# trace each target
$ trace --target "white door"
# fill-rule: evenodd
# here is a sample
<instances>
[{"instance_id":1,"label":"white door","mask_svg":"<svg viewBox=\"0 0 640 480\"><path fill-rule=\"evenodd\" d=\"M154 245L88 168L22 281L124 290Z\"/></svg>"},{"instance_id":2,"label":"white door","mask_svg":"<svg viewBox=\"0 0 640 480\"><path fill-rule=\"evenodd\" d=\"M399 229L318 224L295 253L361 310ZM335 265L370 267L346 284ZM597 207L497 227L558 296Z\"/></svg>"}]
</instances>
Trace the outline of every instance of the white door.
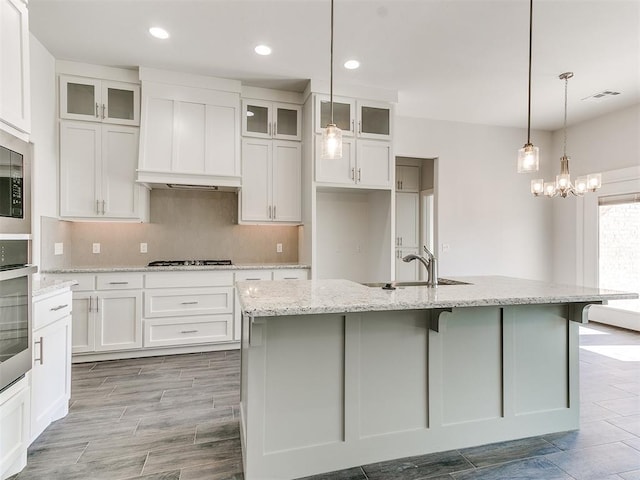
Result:
<instances>
[{"instance_id":1,"label":"white door","mask_svg":"<svg viewBox=\"0 0 640 480\"><path fill-rule=\"evenodd\" d=\"M334 96L333 100L333 121L342 131L343 136L351 137L355 135L355 119L356 111L355 100L347 98ZM315 99L315 132L321 134L331 121L331 104L329 95L317 95Z\"/></svg>"},{"instance_id":2,"label":"white door","mask_svg":"<svg viewBox=\"0 0 640 480\"><path fill-rule=\"evenodd\" d=\"M363 140L357 140L357 177L359 185L364 186L378 188L386 188L392 186L392 169L391 146L390 142L386 142Z\"/></svg>"},{"instance_id":3,"label":"white door","mask_svg":"<svg viewBox=\"0 0 640 480\"><path fill-rule=\"evenodd\" d=\"M420 186L420 169L416 166L396 166L396 188L398 191L413 192L419 192Z\"/></svg>"},{"instance_id":4,"label":"white door","mask_svg":"<svg viewBox=\"0 0 640 480\"><path fill-rule=\"evenodd\" d=\"M25 133L30 133L30 115L29 48L28 12L26 4L20 0L0 0L0 86L0 119L5 123Z\"/></svg>"},{"instance_id":5,"label":"white door","mask_svg":"<svg viewBox=\"0 0 640 480\"><path fill-rule=\"evenodd\" d=\"M272 111L272 117L273 127L272 125L273 138L283 140L301 140L301 126L302 108L298 105L282 103L274 103Z\"/></svg>"},{"instance_id":6,"label":"white door","mask_svg":"<svg viewBox=\"0 0 640 480\"><path fill-rule=\"evenodd\" d=\"M99 203L99 185L100 173L99 169L101 150L101 125L96 123L63 121L60 124L60 215L64 217L95 217L99 215L101 205Z\"/></svg>"},{"instance_id":7,"label":"white door","mask_svg":"<svg viewBox=\"0 0 640 480\"><path fill-rule=\"evenodd\" d=\"M396 197L396 247L419 247L419 193L411 193L397 192Z\"/></svg>"},{"instance_id":8,"label":"white door","mask_svg":"<svg viewBox=\"0 0 640 480\"><path fill-rule=\"evenodd\" d=\"M83 77L60 76L59 107L61 118L73 120L95 121L99 123L102 119L101 80Z\"/></svg>"},{"instance_id":9,"label":"white door","mask_svg":"<svg viewBox=\"0 0 640 480\"><path fill-rule=\"evenodd\" d=\"M272 213L272 206L270 194L270 186L272 182L272 140L266 140L245 138L242 143L243 177L241 195L241 216L243 221L271 221Z\"/></svg>"},{"instance_id":10,"label":"white door","mask_svg":"<svg viewBox=\"0 0 640 480\"><path fill-rule=\"evenodd\" d=\"M101 202L101 206L104 210L103 215L107 217L122 218L135 218L138 206L137 195L139 186L135 183L138 154L138 128L114 125L104 125L102 129Z\"/></svg>"},{"instance_id":11,"label":"white door","mask_svg":"<svg viewBox=\"0 0 640 480\"><path fill-rule=\"evenodd\" d=\"M268 139L272 138L272 103L267 101L247 99L242 101L243 108L242 119L242 135L260 138Z\"/></svg>"},{"instance_id":12,"label":"white door","mask_svg":"<svg viewBox=\"0 0 640 480\"><path fill-rule=\"evenodd\" d=\"M299 142L281 141L273 141L273 165L272 196L273 208L272 217L275 222L301 222L301 145Z\"/></svg>"},{"instance_id":13,"label":"white door","mask_svg":"<svg viewBox=\"0 0 640 480\"><path fill-rule=\"evenodd\" d=\"M73 292L72 317L72 353L82 353L95 351L95 318L93 314L97 304L95 292Z\"/></svg>"},{"instance_id":14,"label":"white door","mask_svg":"<svg viewBox=\"0 0 640 480\"><path fill-rule=\"evenodd\" d=\"M357 101L357 112L358 116L357 133L358 137L365 138L383 140L390 140L392 133L391 129L392 119L391 107L387 103L383 103L364 101Z\"/></svg>"},{"instance_id":15,"label":"white door","mask_svg":"<svg viewBox=\"0 0 640 480\"><path fill-rule=\"evenodd\" d=\"M96 323L96 351L109 351L142 348L142 292L138 290L132 291L123 290L121 291L99 292L97 296Z\"/></svg>"},{"instance_id":16,"label":"white door","mask_svg":"<svg viewBox=\"0 0 640 480\"><path fill-rule=\"evenodd\" d=\"M70 384L71 338L71 317L67 316L34 332L34 359L32 373L31 432L31 439L35 439L49 425L55 409L60 407L69 396Z\"/></svg>"},{"instance_id":17,"label":"white door","mask_svg":"<svg viewBox=\"0 0 640 480\"><path fill-rule=\"evenodd\" d=\"M316 182L320 183L339 184L344 184L349 185L354 184L356 180L355 161L355 140L352 138L343 138L342 155L342 159L330 160L321 158L321 145L322 137L319 135L315 135L315 170Z\"/></svg>"}]
</instances>

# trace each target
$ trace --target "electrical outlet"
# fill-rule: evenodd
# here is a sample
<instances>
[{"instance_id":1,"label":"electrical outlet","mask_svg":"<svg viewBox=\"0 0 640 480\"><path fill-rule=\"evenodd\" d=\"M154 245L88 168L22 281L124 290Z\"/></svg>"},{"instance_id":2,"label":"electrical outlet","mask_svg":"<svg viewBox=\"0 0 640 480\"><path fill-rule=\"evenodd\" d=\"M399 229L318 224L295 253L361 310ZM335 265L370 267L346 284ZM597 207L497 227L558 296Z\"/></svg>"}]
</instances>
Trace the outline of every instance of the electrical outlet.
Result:
<instances>
[{"instance_id":1,"label":"electrical outlet","mask_svg":"<svg viewBox=\"0 0 640 480\"><path fill-rule=\"evenodd\" d=\"M140 245L140 253L147 253L148 251L148 247L147 243L141 242Z\"/></svg>"},{"instance_id":2,"label":"electrical outlet","mask_svg":"<svg viewBox=\"0 0 640 480\"><path fill-rule=\"evenodd\" d=\"M54 255L63 255L64 251L62 242L58 242L54 243Z\"/></svg>"},{"instance_id":3,"label":"electrical outlet","mask_svg":"<svg viewBox=\"0 0 640 480\"><path fill-rule=\"evenodd\" d=\"M92 252L95 254L99 254L100 252L100 243L93 243L92 246Z\"/></svg>"},{"instance_id":4,"label":"electrical outlet","mask_svg":"<svg viewBox=\"0 0 640 480\"><path fill-rule=\"evenodd\" d=\"M450 248L450 245L447 243L443 243L441 247L442 254L443 253L445 253L449 252Z\"/></svg>"},{"instance_id":5,"label":"electrical outlet","mask_svg":"<svg viewBox=\"0 0 640 480\"><path fill-rule=\"evenodd\" d=\"M276 251L277 253L281 253L283 252L283 248L282 243L277 243L276 246Z\"/></svg>"}]
</instances>

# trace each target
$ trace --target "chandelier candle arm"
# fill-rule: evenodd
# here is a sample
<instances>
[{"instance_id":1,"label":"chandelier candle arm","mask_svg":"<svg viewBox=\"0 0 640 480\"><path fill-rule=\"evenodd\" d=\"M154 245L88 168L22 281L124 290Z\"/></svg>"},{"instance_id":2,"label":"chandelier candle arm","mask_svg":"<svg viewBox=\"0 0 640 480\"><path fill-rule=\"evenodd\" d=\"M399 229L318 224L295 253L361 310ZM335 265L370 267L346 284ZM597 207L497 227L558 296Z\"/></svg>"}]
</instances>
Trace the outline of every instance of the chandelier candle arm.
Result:
<instances>
[{"instance_id":1,"label":"chandelier candle arm","mask_svg":"<svg viewBox=\"0 0 640 480\"><path fill-rule=\"evenodd\" d=\"M527 141L523 147L518 150L517 165L517 173L525 173L538 171L539 167L539 149L532 144L530 139L531 123L531 90L532 68L532 41L533 19L533 0L530 0L529 31L529 48L528 71L528 97L527 130Z\"/></svg>"},{"instance_id":2,"label":"chandelier candle arm","mask_svg":"<svg viewBox=\"0 0 640 480\"><path fill-rule=\"evenodd\" d=\"M331 0L331 22L330 35L331 39L330 44L330 122L326 127L323 132L322 138L321 159L342 159L342 132L334 122L333 82L333 66L334 36L334 0Z\"/></svg>"}]
</instances>

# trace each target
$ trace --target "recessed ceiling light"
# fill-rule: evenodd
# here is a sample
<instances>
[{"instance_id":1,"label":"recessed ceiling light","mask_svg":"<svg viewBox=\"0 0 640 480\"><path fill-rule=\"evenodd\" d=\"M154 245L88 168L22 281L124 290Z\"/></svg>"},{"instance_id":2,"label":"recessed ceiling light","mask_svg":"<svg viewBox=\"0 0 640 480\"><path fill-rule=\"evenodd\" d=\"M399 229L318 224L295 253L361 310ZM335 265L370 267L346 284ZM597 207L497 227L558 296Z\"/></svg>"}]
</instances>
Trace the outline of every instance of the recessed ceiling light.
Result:
<instances>
[{"instance_id":1,"label":"recessed ceiling light","mask_svg":"<svg viewBox=\"0 0 640 480\"><path fill-rule=\"evenodd\" d=\"M164 29L160 27L153 27L149 28L149 33L154 37L160 39L168 39L169 37L169 33Z\"/></svg>"},{"instance_id":2,"label":"recessed ceiling light","mask_svg":"<svg viewBox=\"0 0 640 480\"><path fill-rule=\"evenodd\" d=\"M258 45L254 49L257 54L265 56L266 55L270 55L272 51L270 47L266 45Z\"/></svg>"},{"instance_id":3,"label":"recessed ceiling light","mask_svg":"<svg viewBox=\"0 0 640 480\"><path fill-rule=\"evenodd\" d=\"M344 67L347 69L355 69L359 68L360 64L360 62L356 60L349 60L344 63Z\"/></svg>"}]
</instances>

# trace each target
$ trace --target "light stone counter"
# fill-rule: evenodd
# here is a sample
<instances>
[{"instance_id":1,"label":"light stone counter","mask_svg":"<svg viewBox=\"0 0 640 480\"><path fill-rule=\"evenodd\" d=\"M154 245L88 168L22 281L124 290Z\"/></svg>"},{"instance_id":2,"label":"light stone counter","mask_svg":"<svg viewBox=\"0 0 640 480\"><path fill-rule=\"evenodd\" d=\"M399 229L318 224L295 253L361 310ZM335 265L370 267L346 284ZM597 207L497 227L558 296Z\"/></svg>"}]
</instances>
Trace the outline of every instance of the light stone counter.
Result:
<instances>
[{"instance_id":1,"label":"light stone counter","mask_svg":"<svg viewBox=\"0 0 640 480\"><path fill-rule=\"evenodd\" d=\"M78 267L44 270L42 274L92 273L132 272L141 272L182 271L224 271L247 270L267 270L290 269L310 269L310 265L298 264L285 263L281 264L242 264L211 266L157 266L153 267L145 266L129 266L97 267Z\"/></svg>"},{"instance_id":2,"label":"light stone counter","mask_svg":"<svg viewBox=\"0 0 640 480\"><path fill-rule=\"evenodd\" d=\"M39 279L34 279L32 287L32 296L34 297L41 296L46 294L55 292L61 290L67 289L78 283L74 280L68 280L52 278L43 278Z\"/></svg>"},{"instance_id":3,"label":"light stone counter","mask_svg":"<svg viewBox=\"0 0 640 480\"><path fill-rule=\"evenodd\" d=\"M347 313L373 311L384 311L508 305L516 305L601 302L606 300L638 298L638 294L614 291L603 289L559 284L499 276L484 276L480 277L455 277L471 285L441 285L436 288L421 287L402 287L392 290L365 286L348 280L280 281L262 282L238 282L236 286L242 310L245 315L255 317L333 313Z\"/></svg>"}]
</instances>

